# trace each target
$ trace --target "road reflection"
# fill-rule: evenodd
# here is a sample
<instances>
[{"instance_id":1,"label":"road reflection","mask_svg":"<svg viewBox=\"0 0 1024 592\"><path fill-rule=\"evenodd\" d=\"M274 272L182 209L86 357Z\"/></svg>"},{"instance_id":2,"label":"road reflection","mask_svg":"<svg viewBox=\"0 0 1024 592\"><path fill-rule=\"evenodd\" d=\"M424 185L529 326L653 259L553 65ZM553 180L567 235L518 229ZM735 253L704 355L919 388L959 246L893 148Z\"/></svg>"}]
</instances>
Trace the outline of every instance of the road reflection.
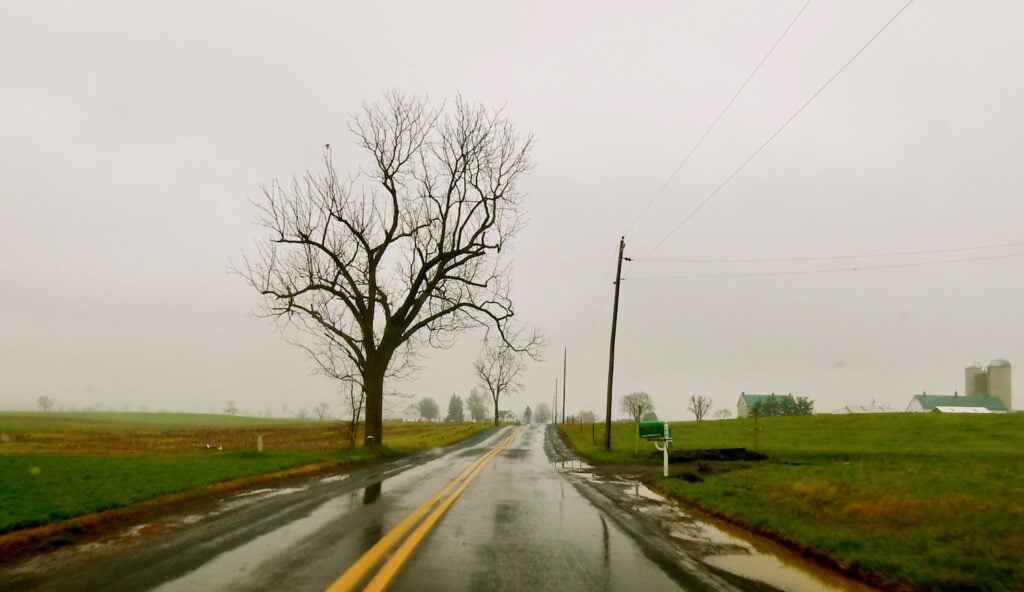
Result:
<instances>
[{"instance_id":1,"label":"road reflection","mask_svg":"<svg viewBox=\"0 0 1024 592\"><path fill-rule=\"evenodd\" d=\"M363 504L371 504L379 498L382 490L382 481L378 481L369 485L364 489L363 496Z\"/></svg>"}]
</instances>

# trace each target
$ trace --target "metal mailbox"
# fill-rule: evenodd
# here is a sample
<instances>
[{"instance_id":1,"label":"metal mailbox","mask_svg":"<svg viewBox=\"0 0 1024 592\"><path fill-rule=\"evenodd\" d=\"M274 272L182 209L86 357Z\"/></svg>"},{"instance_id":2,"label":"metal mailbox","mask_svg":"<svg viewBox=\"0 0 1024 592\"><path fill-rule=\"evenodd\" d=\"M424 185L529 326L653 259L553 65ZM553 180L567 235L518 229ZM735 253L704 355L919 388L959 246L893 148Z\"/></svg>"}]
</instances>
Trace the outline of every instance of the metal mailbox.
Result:
<instances>
[{"instance_id":1,"label":"metal mailbox","mask_svg":"<svg viewBox=\"0 0 1024 592\"><path fill-rule=\"evenodd\" d=\"M646 439L660 439L671 440L670 428L667 422L661 421L648 421L639 423L639 436Z\"/></svg>"}]
</instances>

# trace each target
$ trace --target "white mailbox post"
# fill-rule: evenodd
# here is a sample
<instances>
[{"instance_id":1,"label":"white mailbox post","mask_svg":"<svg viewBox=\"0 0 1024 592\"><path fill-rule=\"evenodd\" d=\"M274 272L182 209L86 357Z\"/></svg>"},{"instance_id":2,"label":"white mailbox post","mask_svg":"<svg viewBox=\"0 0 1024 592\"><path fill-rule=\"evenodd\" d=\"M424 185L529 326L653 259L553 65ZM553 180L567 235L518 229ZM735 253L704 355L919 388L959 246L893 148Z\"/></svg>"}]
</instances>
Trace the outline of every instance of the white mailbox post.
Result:
<instances>
[{"instance_id":1,"label":"white mailbox post","mask_svg":"<svg viewBox=\"0 0 1024 592\"><path fill-rule=\"evenodd\" d=\"M655 440L655 445L658 450L663 452L663 476L668 477L668 450L672 440L670 427L668 422L658 421L650 421L646 422L641 422L638 427L640 437L647 439ZM664 442L663 446L657 442Z\"/></svg>"}]
</instances>

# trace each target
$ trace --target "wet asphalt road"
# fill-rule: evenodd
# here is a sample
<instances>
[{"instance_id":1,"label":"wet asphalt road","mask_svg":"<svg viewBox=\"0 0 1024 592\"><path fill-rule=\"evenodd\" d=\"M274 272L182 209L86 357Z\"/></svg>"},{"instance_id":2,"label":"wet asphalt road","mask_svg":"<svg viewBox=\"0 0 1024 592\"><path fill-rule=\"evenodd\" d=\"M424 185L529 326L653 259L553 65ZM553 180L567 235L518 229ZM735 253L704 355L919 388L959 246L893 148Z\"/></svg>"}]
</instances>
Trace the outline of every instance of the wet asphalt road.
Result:
<instances>
[{"instance_id":1,"label":"wet asphalt road","mask_svg":"<svg viewBox=\"0 0 1024 592\"><path fill-rule=\"evenodd\" d=\"M249 590L323 591L387 533L489 451L504 443L515 429L508 427L484 433L448 449L346 474L320 476L284 486L248 492L127 530L113 540L68 548L0 569L0 590L158 590L162 591ZM388 586L390 590L720 590L755 589L716 573L664 546L657 532L649 531L582 478L561 469L547 426L527 426L481 469L406 560Z\"/></svg>"}]
</instances>

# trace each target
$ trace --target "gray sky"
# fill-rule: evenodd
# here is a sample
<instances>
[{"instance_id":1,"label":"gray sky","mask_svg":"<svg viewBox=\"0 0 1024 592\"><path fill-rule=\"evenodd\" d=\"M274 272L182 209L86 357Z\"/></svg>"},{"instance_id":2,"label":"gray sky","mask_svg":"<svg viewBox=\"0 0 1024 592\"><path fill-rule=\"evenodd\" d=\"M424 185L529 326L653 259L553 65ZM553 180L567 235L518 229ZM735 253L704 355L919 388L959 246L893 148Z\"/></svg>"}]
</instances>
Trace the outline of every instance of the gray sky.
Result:
<instances>
[{"instance_id":1,"label":"gray sky","mask_svg":"<svg viewBox=\"0 0 1024 592\"><path fill-rule=\"evenodd\" d=\"M221 411L229 399L248 412L280 412L338 400L335 388L265 322L252 318L259 297L227 269L259 236L252 204L260 183L318 167L324 143L331 143L339 170L353 170L358 158L346 127L349 115L390 88L442 100L460 92L469 100L504 108L520 129L537 135L536 169L525 181L530 224L514 244L517 314L546 333L552 343L547 362L533 365L511 409L550 400L568 347L568 408L603 413L615 257L620 235L627 241L616 363L615 394L647 390L664 417L683 418L688 396L703 393L733 412L739 392L790 392L811 397L820 412L873 400L903 409L913 393L963 391L963 367L997 357L1024 364L1024 245L968 250L953 249L1022 243L1024 156L1024 5L1017 1L916 1L691 220L678 226L905 4L904 0L849 2L814 0L684 168L676 168L805 2L709 2L289 3L1 2L0 12L0 284L0 408L32 408L38 395L51 395L65 406ZM440 401L469 392L480 335L467 334L454 349L429 355L419 378L390 388ZM680 259L793 259L835 257L806 261L680 263ZM929 254L852 259L843 256L922 251Z\"/></svg>"}]
</instances>

